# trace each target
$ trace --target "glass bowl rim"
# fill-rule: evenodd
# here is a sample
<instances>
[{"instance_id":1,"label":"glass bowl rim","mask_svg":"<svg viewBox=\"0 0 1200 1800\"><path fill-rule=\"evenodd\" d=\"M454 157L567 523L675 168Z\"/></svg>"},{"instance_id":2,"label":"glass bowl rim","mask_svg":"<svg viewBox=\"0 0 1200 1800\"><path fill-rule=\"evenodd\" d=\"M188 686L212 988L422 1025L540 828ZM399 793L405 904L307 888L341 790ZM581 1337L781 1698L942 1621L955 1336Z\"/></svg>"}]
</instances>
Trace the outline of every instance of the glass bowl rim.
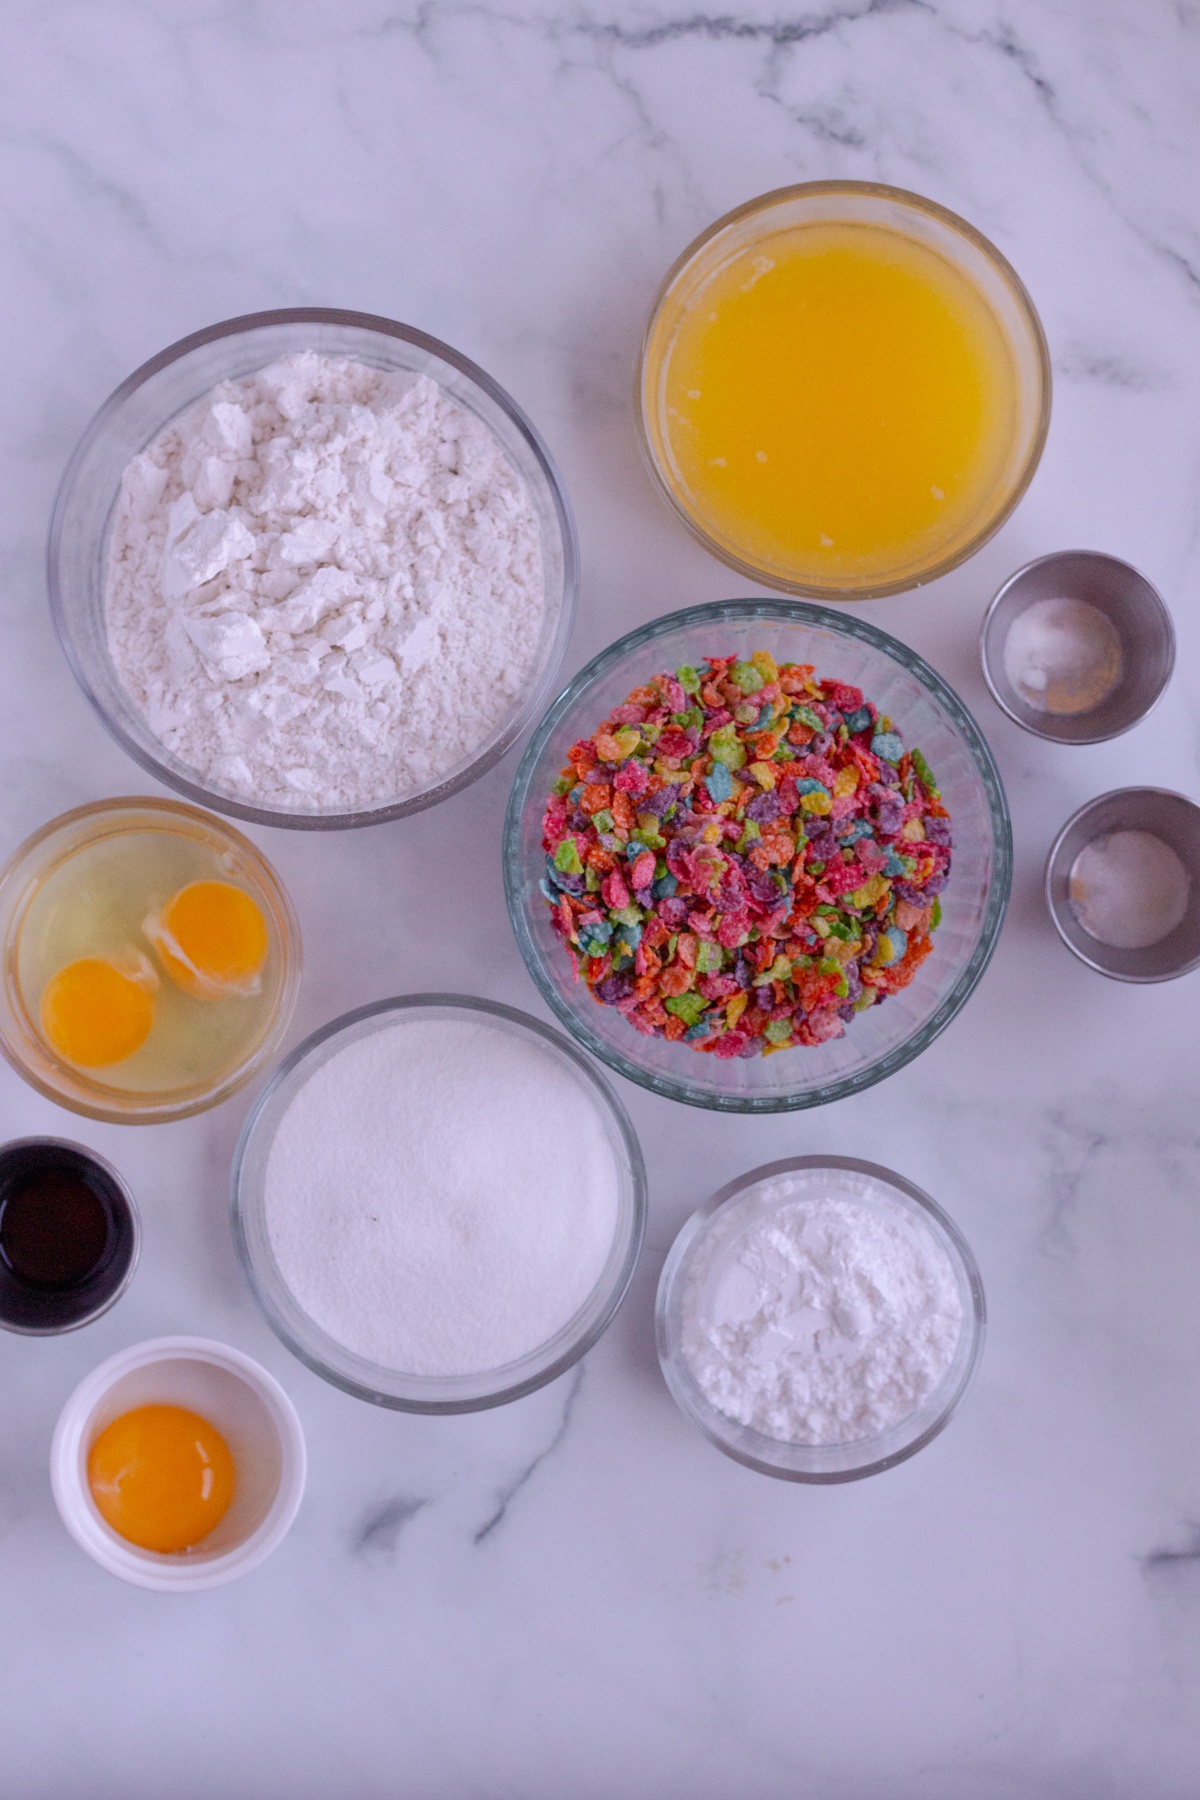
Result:
<instances>
[{"instance_id":1,"label":"glass bowl rim","mask_svg":"<svg viewBox=\"0 0 1200 1800\"><path fill-rule=\"evenodd\" d=\"M958 1411L977 1373L986 1337L986 1300L979 1266L965 1237L951 1216L921 1188L888 1167L866 1160L827 1153L776 1160L734 1178L689 1215L670 1245L658 1283L655 1304L655 1341L664 1381L684 1416L712 1443L733 1460L764 1475L811 1485L838 1485L876 1474L906 1461L940 1434ZM963 1330L971 1329L971 1347L957 1382L940 1412L912 1441L887 1454L841 1470L809 1471L788 1468L727 1441L717 1421L725 1417L712 1407L702 1414L689 1390L678 1381L675 1366L677 1355L667 1335L667 1312L690 1254L718 1209L763 1182L796 1171L831 1169L868 1176L904 1195L933 1220L950 1245L951 1260L957 1259L956 1273L963 1276L971 1297L970 1314L964 1313ZM875 1439L865 1438L837 1446L781 1446L794 1449L851 1449L856 1441L868 1447ZM764 1434L753 1433L766 1447L775 1442Z\"/></svg>"},{"instance_id":2,"label":"glass bowl rim","mask_svg":"<svg viewBox=\"0 0 1200 1800\"><path fill-rule=\"evenodd\" d=\"M625 1108L605 1076L571 1039L519 1009L480 997L443 992L423 992L383 998L342 1014L308 1035L272 1072L241 1128L232 1160L230 1184L230 1220L236 1255L259 1310L278 1338L310 1371L353 1397L399 1412L442 1416L488 1410L530 1394L566 1372L596 1344L612 1322L629 1291L644 1240L648 1207L648 1182L639 1139ZM290 1325L281 1319L259 1279L246 1232L243 1175L254 1131L269 1103L314 1052L337 1035L371 1019L391 1013L435 1008L479 1013L533 1034L578 1069L607 1109L628 1159L632 1198L632 1219L622 1263L604 1304L590 1326L546 1365L482 1396L437 1400L405 1397L379 1391L328 1365L317 1353L298 1340ZM530 1362L538 1354L536 1349L500 1371L480 1371L481 1377ZM402 1377L406 1373L377 1366L382 1374ZM252 1203L261 1208L261 1194Z\"/></svg>"},{"instance_id":3,"label":"glass bowl rim","mask_svg":"<svg viewBox=\"0 0 1200 1800\"><path fill-rule=\"evenodd\" d=\"M559 1020L588 1051L619 1074L656 1094L707 1110L759 1115L808 1109L863 1091L894 1073L924 1051L959 1012L985 972L996 947L1009 901L1013 863L1012 826L1005 791L993 754L975 720L952 688L918 653L864 619L810 602L781 597L703 603L670 613L628 632L593 657L551 704L525 750L511 786L502 842L503 877L510 921L523 960L541 996ZM827 627L897 661L941 706L963 738L983 782L992 831L993 869L978 941L958 979L923 1026L869 1066L805 1093L770 1096L703 1093L686 1080L655 1073L612 1048L592 1029L582 1008L577 1014L563 1000L545 970L542 955L532 935L522 899L521 821L536 767L550 734L587 690L633 652L674 630L754 619Z\"/></svg>"},{"instance_id":4,"label":"glass bowl rim","mask_svg":"<svg viewBox=\"0 0 1200 1800\"><path fill-rule=\"evenodd\" d=\"M339 308L297 307L261 311L226 319L175 341L139 366L114 389L93 414L71 453L56 491L46 542L45 563L50 612L59 645L83 694L109 734L142 769L196 805L260 826L304 830L339 830L385 822L422 811L459 792L495 766L529 724L556 681L573 628L580 586L580 553L574 515L563 479L544 439L527 414L499 383L470 358L428 333L382 316ZM94 690L76 650L58 567L60 542L78 474L84 460L126 400L154 375L207 344L265 329L308 324L354 329L401 341L448 364L475 385L508 417L528 446L542 476L560 534L563 564L562 596L543 671L492 744L451 778L421 790L408 799L335 813L309 814L263 807L215 793L175 771L129 735L109 713Z\"/></svg>"},{"instance_id":5,"label":"glass bowl rim","mask_svg":"<svg viewBox=\"0 0 1200 1800\"><path fill-rule=\"evenodd\" d=\"M1029 291L1008 259L980 230L951 210L911 190L881 183L848 179L831 179L786 185L757 195L728 211L699 233L673 262L655 293L637 356L633 383L635 423L643 459L662 498L695 540L737 574L785 594L844 605L882 598L924 586L955 570L982 548L1010 517L1027 490L1040 463L1049 430L1053 384L1051 359L1045 332ZM988 261L1009 291L1028 328L1037 366L1039 397L1036 423L1018 479L1004 505L958 550L923 569L917 576L873 582L861 588L848 589L819 583L791 581L744 558L720 544L679 504L657 463L647 426L644 373L651 340L661 311L673 287L689 265L717 235L746 218L792 200L839 194L883 199L932 218L969 241Z\"/></svg>"},{"instance_id":6,"label":"glass bowl rim","mask_svg":"<svg viewBox=\"0 0 1200 1800\"><path fill-rule=\"evenodd\" d=\"M279 1048L295 1009L303 972L303 944L298 915L288 889L269 858L228 819L186 799L150 795L118 795L81 804L53 817L31 832L0 865L0 896L30 854L63 828L105 813L144 810L201 822L206 828L227 835L248 859L258 885L282 919L279 953L282 968L276 1016L255 1053L209 1092L172 1101L169 1096L182 1090L168 1090L164 1101L141 1110L107 1106L103 1100L65 1094L26 1064L9 1042L7 1032L0 1031L0 1055L29 1086L64 1109L101 1122L133 1126L165 1124L193 1117L224 1102L257 1077ZM2 970L0 980L7 985L8 971Z\"/></svg>"}]
</instances>

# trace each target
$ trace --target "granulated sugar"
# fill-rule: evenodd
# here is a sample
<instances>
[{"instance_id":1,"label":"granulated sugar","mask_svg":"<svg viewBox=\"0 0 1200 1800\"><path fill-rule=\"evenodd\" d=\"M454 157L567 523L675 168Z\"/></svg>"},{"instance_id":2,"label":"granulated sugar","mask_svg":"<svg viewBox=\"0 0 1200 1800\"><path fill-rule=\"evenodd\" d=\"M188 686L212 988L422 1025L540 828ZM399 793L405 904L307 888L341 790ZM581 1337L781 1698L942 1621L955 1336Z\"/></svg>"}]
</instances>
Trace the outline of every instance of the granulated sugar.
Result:
<instances>
[{"instance_id":1,"label":"granulated sugar","mask_svg":"<svg viewBox=\"0 0 1200 1800\"><path fill-rule=\"evenodd\" d=\"M786 1175L748 1191L719 1209L694 1255L683 1299L682 1350L694 1377L710 1404L728 1416L786 1444L833 1445L873 1436L899 1423L935 1389L951 1365L963 1326L962 1304L953 1268L935 1237L871 1182L860 1183L860 1197L814 1187L811 1176Z\"/></svg>"},{"instance_id":2,"label":"granulated sugar","mask_svg":"<svg viewBox=\"0 0 1200 1800\"><path fill-rule=\"evenodd\" d=\"M539 531L528 489L490 431L425 376L383 373L352 361L305 352L284 357L245 379L224 382L168 427L126 469L114 520L106 596L109 649L120 679L155 736L203 781L231 795L283 810L351 809L398 798L429 783L483 745L520 698L536 661L544 607Z\"/></svg>"},{"instance_id":3,"label":"granulated sugar","mask_svg":"<svg viewBox=\"0 0 1200 1800\"><path fill-rule=\"evenodd\" d=\"M270 1243L284 1280L305 1312L339 1344L389 1369L427 1376L466 1375L498 1368L538 1348L566 1324L594 1290L614 1241L620 1193L618 1168L596 1100L550 1052L495 1025L469 1019L402 1019L370 1036L349 1043L314 1072L285 1111L270 1150L265 1183L265 1211Z\"/></svg>"}]
</instances>

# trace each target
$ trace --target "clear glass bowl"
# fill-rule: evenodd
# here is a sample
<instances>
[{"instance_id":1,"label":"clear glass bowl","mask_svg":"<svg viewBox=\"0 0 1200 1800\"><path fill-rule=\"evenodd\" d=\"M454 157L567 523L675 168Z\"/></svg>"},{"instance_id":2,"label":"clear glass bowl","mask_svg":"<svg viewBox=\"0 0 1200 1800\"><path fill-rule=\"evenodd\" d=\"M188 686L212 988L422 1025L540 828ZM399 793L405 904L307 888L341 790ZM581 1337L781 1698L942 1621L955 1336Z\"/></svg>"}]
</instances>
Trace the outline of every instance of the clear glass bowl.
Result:
<instances>
[{"instance_id":1,"label":"clear glass bowl","mask_svg":"<svg viewBox=\"0 0 1200 1800\"><path fill-rule=\"evenodd\" d=\"M0 1051L23 1078L45 1096L79 1114L116 1123L161 1123L194 1115L225 1100L262 1071L277 1052L295 1005L301 974L300 927L288 895L271 865L243 835L220 819L188 804L149 797L122 797L93 803L58 816L25 841L0 871L0 952L4 973L0 986ZM271 948L262 972L263 994L255 1026L226 1065L202 1079L164 1089L122 1087L63 1060L44 1042L19 980L23 931L44 885L82 853L134 833L169 834L186 840L213 868L199 867L187 880L231 877L252 894L267 922ZM95 953L83 944L77 954Z\"/></svg>"},{"instance_id":2,"label":"clear glass bowl","mask_svg":"<svg viewBox=\"0 0 1200 1800\"><path fill-rule=\"evenodd\" d=\"M114 738L147 771L194 802L261 825L324 829L365 825L423 810L460 790L495 764L536 715L554 681L572 629L578 590L578 550L572 513L560 476L541 437L519 407L485 372L454 350L422 332L383 318L341 310L304 308L247 315L224 322L181 340L136 370L106 401L87 428L64 473L53 511L47 550L47 574L52 615L64 652L83 691ZM158 740L128 695L112 663L107 644L104 606L110 526L124 468L167 424L221 381L245 377L285 354L304 350L351 358L372 368L426 374L492 431L528 488L539 521L546 604L537 656L523 691L508 713L474 751L426 785L357 810L264 807L208 784Z\"/></svg>"},{"instance_id":3,"label":"clear glass bowl","mask_svg":"<svg viewBox=\"0 0 1200 1800\"><path fill-rule=\"evenodd\" d=\"M100 1205L105 1220L105 1240L96 1263L76 1278L54 1286L35 1282L20 1274L6 1255L0 1259L0 1328L24 1335L48 1336L78 1329L102 1317L122 1297L133 1279L141 1249L141 1220L134 1198L126 1182L109 1162L87 1147L62 1138L28 1137L0 1145L0 1220L12 1198L31 1178L61 1171L86 1186Z\"/></svg>"},{"instance_id":4,"label":"clear glass bowl","mask_svg":"<svg viewBox=\"0 0 1200 1800\"><path fill-rule=\"evenodd\" d=\"M812 1107L858 1092L898 1070L928 1046L964 1004L988 965L1003 921L1011 883L1012 845L1008 807L998 770L979 728L957 695L914 651L854 615L792 600L711 603L668 615L619 639L585 667L551 706L525 752L515 779L505 825L504 870L509 913L523 958L544 999L578 1041L619 1073L667 1097L715 1110L760 1113ZM640 1035L615 1008L598 1004L582 981L577 984L538 887L546 866L540 839L543 810L572 742L589 735L608 712L654 673L734 652L745 658L760 648L782 661L812 663L820 676L854 685L892 717L907 747L920 746L933 769L952 820L955 852L932 951L909 986L854 1018L842 1038L812 1048L796 1047L764 1058L720 1060L686 1045Z\"/></svg>"},{"instance_id":5,"label":"clear glass bowl","mask_svg":"<svg viewBox=\"0 0 1200 1800\"><path fill-rule=\"evenodd\" d=\"M344 1391L381 1406L414 1413L447 1414L486 1409L519 1398L556 1378L587 1352L607 1328L625 1296L640 1251L646 1215L646 1178L639 1143L624 1108L603 1076L561 1035L519 1011L493 1002L449 994L419 994L384 1000L348 1013L311 1035L277 1069L245 1123L235 1152L232 1176L232 1225L236 1249L256 1301L274 1332L307 1367ZM606 1129L620 1180L617 1224L607 1262L588 1299L552 1338L520 1359L503 1366L467 1376L437 1377L403 1372L367 1360L328 1335L296 1301L275 1260L265 1217L265 1176L273 1139L285 1111L316 1070L348 1045L405 1020L459 1018L464 1013L476 1015L489 1024L549 1052L591 1095Z\"/></svg>"},{"instance_id":6,"label":"clear glass bowl","mask_svg":"<svg viewBox=\"0 0 1200 1800\"><path fill-rule=\"evenodd\" d=\"M673 1242L660 1278L656 1306L656 1340L664 1379L680 1408L723 1453L758 1472L797 1482L829 1484L853 1480L883 1471L915 1454L942 1431L963 1400L982 1355L986 1316L983 1286L972 1252L954 1223L930 1197L895 1172L868 1162L832 1156L812 1156L786 1160L759 1167L726 1185L691 1216ZM816 1190L850 1199L873 1210L898 1208L941 1247L954 1273L962 1309L963 1324L952 1360L940 1382L907 1417L881 1434L832 1445L807 1445L782 1442L735 1420L712 1405L697 1384L682 1349L683 1302L695 1256L711 1230L721 1228L720 1210L760 1186L792 1173L828 1178L815 1184Z\"/></svg>"},{"instance_id":7,"label":"clear glass bowl","mask_svg":"<svg viewBox=\"0 0 1200 1800\"><path fill-rule=\"evenodd\" d=\"M690 244L666 275L651 311L636 378L635 407L648 466L674 514L705 547L738 573L775 589L825 600L858 600L888 595L931 581L965 561L1001 526L1023 495L1038 465L1049 425L1052 373L1043 330L1029 295L1011 265L987 239L959 216L914 193L881 184L839 180L801 184L767 192L722 217ZM708 282L736 256L762 244L773 234L816 223L869 226L921 244L951 265L981 297L1000 330L1011 360L1015 400L1008 438L994 478L975 515L927 553L897 552L868 569L847 572L832 584L821 571L755 558L705 516L702 502L689 494L673 453L665 377L682 320Z\"/></svg>"}]
</instances>

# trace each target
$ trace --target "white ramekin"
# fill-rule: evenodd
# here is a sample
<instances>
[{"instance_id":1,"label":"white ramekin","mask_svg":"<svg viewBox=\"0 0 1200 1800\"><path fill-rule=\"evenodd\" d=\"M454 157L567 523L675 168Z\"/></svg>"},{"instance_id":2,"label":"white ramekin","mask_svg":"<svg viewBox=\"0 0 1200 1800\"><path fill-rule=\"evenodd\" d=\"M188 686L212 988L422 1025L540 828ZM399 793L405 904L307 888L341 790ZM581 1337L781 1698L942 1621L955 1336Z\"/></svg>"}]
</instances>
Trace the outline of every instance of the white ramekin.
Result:
<instances>
[{"instance_id":1,"label":"white ramekin","mask_svg":"<svg viewBox=\"0 0 1200 1800\"><path fill-rule=\"evenodd\" d=\"M220 1585L243 1574L264 1560L285 1537L299 1506L306 1480L306 1449L296 1409L278 1382L256 1362L233 1348L203 1338L179 1336L149 1340L117 1353L91 1372L72 1393L59 1418L51 1449L51 1479L56 1506L71 1536L102 1568L135 1585L159 1591L192 1592ZM194 1551L173 1555L145 1551L125 1540L106 1523L92 1498L87 1476L88 1456L99 1433L124 1412L149 1404L177 1405L198 1412L222 1433L233 1456L237 1480L233 1502L223 1520Z\"/></svg>"}]
</instances>

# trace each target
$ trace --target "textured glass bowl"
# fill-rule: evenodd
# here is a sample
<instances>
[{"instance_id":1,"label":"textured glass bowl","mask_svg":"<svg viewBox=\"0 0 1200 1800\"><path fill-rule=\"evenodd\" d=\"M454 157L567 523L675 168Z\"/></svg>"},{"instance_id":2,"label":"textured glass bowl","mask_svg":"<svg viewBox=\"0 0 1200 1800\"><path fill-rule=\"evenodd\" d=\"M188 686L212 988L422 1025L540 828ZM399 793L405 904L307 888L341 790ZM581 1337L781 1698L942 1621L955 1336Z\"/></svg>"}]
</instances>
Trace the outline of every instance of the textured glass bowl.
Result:
<instances>
[{"instance_id":1,"label":"textured glass bowl","mask_svg":"<svg viewBox=\"0 0 1200 1800\"><path fill-rule=\"evenodd\" d=\"M847 1482L880 1472L914 1455L943 1430L963 1400L982 1355L986 1313L982 1282L973 1255L954 1223L926 1194L893 1171L852 1158L812 1156L781 1161L755 1169L726 1185L689 1218L669 1251L659 1283L656 1307L656 1338L661 1367L670 1392L686 1416L724 1453L756 1471L793 1481L820 1484ZM954 1272L964 1319L953 1358L941 1381L909 1415L883 1433L829 1446L786 1443L742 1424L713 1406L698 1386L681 1346L684 1297L694 1257L710 1230L720 1225L719 1210L760 1185L792 1173L829 1176L829 1192L877 1209L869 1190L885 1189L886 1199L939 1244Z\"/></svg>"},{"instance_id":2,"label":"textured glass bowl","mask_svg":"<svg viewBox=\"0 0 1200 1800\"><path fill-rule=\"evenodd\" d=\"M234 318L179 341L139 368L110 396L90 423L63 476L53 512L46 555L51 611L62 646L79 684L113 737L147 771L194 802L258 824L314 830L355 826L397 818L435 804L463 788L493 766L535 717L553 683L571 632L578 590L578 553L572 512L557 469L538 433L516 404L484 371L437 339L382 317L330 309L289 309ZM426 785L356 810L263 807L208 784L157 739L122 685L107 648L104 602L110 526L124 468L169 422L223 380L243 378L285 354L303 350L351 358L377 370L426 374L491 431L528 487L539 525L545 584L544 616L537 656L519 698L479 747Z\"/></svg>"},{"instance_id":3,"label":"textured glass bowl","mask_svg":"<svg viewBox=\"0 0 1200 1800\"><path fill-rule=\"evenodd\" d=\"M254 1296L276 1335L315 1373L354 1396L390 1408L417 1413L446 1414L486 1409L519 1398L556 1378L586 1353L607 1328L624 1298L637 1261L645 1226L646 1178L639 1143L624 1109L604 1077L561 1035L517 1010L484 1000L445 994L423 994L387 999L346 1014L310 1036L277 1069L245 1123L235 1154L232 1175L232 1224L236 1248ZM605 1126L619 1176L618 1218L609 1257L590 1296L572 1318L548 1341L513 1363L472 1375L435 1377L395 1370L368 1360L331 1338L296 1301L278 1266L270 1242L265 1213L265 1176L273 1138L284 1113L312 1074L347 1045L411 1019L459 1018L465 1013L550 1053L592 1096Z\"/></svg>"},{"instance_id":4,"label":"textured glass bowl","mask_svg":"<svg viewBox=\"0 0 1200 1800\"><path fill-rule=\"evenodd\" d=\"M776 589L824 600L858 600L892 594L930 581L958 566L991 537L1020 501L1037 467L1048 431L1051 397L1051 369L1044 333L1028 293L1010 264L983 235L956 214L912 192L880 184L840 180L795 185L762 194L718 220L687 247L668 273L651 310L636 379L635 407L648 466L673 513L709 551L742 575ZM974 287L991 312L1008 347L1014 376L1015 411L1005 456L992 487L975 516L925 555L897 550L888 562L831 582L821 571L754 560L705 518L701 504L688 493L672 452L664 377L682 318L708 280L730 260L775 233L818 222L870 226L923 244L948 262Z\"/></svg>"},{"instance_id":5,"label":"textured glass bowl","mask_svg":"<svg viewBox=\"0 0 1200 1800\"><path fill-rule=\"evenodd\" d=\"M709 604L674 613L630 633L594 658L555 701L529 744L515 778L505 827L504 872L510 919L526 965L548 1004L581 1044L626 1077L660 1094L695 1105L732 1112L771 1112L815 1106L861 1090L895 1072L926 1048L961 1008L981 977L996 944L1009 895L1012 859L1010 818L1000 777L983 735L953 690L913 650L852 614L800 602L747 600ZM893 719L907 747L920 746L933 769L952 820L955 853L932 951L908 987L854 1018L840 1040L748 1059L722 1060L679 1044L640 1035L615 1008L597 1003L582 980L577 984L538 887L545 869L540 820L571 743L590 734L608 712L654 673L734 652L745 658L760 648L785 661L813 663L819 675L857 686Z\"/></svg>"},{"instance_id":6,"label":"textured glass bowl","mask_svg":"<svg viewBox=\"0 0 1200 1800\"><path fill-rule=\"evenodd\" d=\"M62 1106L85 1116L116 1123L155 1124L189 1117L222 1102L263 1071L276 1054L291 1018L300 984L302 957L299 924L290 900L272 866L243 835L218 818L191 805L153 797L123 797L92 803L59 816L24 841L0 871L0 1052L30 1085ZM220 1072L183 1086L157 1090L130 1090L103 1080L103 1070L91 1072L59 1058L42 1037L18 980L22 929L43 884L80 852L106 840L143 832L170 833L199 844L252 893L269 926L271 948L263 974L267 1003L255 1034Z\"/></svg>"}]
</instances>

